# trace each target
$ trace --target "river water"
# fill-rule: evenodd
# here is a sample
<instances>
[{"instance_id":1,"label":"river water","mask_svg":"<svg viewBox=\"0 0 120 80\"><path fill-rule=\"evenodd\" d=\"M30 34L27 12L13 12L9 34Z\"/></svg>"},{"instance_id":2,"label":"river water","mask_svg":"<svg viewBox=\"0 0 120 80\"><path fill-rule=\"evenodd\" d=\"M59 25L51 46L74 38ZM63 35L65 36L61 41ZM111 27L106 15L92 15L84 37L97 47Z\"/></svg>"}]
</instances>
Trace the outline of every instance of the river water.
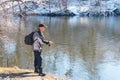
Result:
<instances>
[{"instance_id":1,"label":"river water","mask_svg":"<svg viewBox=\"0 0 120 80\"><path fill-rule=\"evenodd\" d=\"M31 16L19 19L18 18L11 20L6 20L5 24L1 22L0 29L0 60L0 66L5 67L17 66L21 68L34 69L33 64L34 59L32 50L31 46L28 46L24 44L24 36L37 28L38 24L41 23L48 25L48 27L45 33L44 34L46 38L47 39L52 41L56 44L51 47L44 45L43 50L42 56L43 58L43 65L44 72L53 74L57 76L58 77L62 77L69 78L72 80L120 80L120 27L120 17L103 17L99 18L93 17L48 17L32 16ZM7 25L8 27L4 26Z\"/></svg>"}]
</instances>

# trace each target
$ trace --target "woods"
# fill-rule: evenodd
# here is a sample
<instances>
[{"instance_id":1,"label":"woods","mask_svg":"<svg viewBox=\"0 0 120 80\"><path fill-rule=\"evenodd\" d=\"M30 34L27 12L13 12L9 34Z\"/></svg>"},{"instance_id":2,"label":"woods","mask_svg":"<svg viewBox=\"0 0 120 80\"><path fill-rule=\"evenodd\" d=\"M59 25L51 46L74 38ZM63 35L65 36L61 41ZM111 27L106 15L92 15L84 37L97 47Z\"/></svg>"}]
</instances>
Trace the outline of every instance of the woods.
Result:
<instances>
[{"instance_id":1,"label":"woods","mask_svg":"<svg viewBox=\"0 0 120 80\"><path fill-rule=\"evenodd\" d=\"M115 0L73 0L75 1L71 0L28 0L30 1L24 0L4 0L0 1L0 8L1 12L0 14L2 14L4 16L8 14L10 14L17 15L15 14L22 16L33 14L46 15L57 15L55 16L60 15L66 15L71 16L75 15L88 16L108 16L119 15L120 13L120 2Z\"/></svg>"}]
</instances>

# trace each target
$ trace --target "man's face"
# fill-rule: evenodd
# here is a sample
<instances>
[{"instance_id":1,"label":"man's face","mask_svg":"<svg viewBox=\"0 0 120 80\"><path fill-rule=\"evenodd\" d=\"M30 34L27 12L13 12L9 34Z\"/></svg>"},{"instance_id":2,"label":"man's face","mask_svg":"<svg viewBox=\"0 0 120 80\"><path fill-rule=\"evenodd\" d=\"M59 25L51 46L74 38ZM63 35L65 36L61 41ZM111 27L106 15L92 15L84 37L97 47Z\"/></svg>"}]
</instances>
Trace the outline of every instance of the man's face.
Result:
<instances>
[{"instance_id":1,"label":"man's face","mask_svg":"<svg viewBox=\"0 0 120 80\"><path fill-rule=\"evenodd\" d=\"M39 28L41 32L44 32L45 31L45 27L41 27Z\"/></svg>"}]
</instances>

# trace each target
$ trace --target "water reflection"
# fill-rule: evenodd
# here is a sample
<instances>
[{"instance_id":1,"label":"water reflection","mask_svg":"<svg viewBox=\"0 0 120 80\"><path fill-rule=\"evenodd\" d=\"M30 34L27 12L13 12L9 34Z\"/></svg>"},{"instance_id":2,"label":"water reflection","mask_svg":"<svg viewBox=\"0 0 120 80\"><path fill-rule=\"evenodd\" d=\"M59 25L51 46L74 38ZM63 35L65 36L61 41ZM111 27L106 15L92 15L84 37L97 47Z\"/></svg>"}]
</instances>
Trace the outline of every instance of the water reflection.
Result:
<instances>
[{"instance_id":1,"label":"water reflection","mask_svg":"<svg viewBox=\"0 0 120 80\"><path fill-rule=\"evenodd\" d=\"M119 79L120 74L120 63L115 63L117 62L113 63L115 62L110 62L108 63L104 63L98 66L99 70L99 72L100 80L112 80L110 79L119 80L120 78Z\"/></svg>"},{"instance_id":2,"label":"water reflection","mask_svg":"<svg viewBox=\"0 0 120 80\"><path fill-rule=\"evenodd\" d=\"M81 17L48 17L30 16L32 17L28 17L21 19L20 19L16 22L17 24L18 25L14 25L15 29L11 31L11 29L5 33L6 31L7 30L2 30L5 34L8 37L9 43L5 42L0 37L0 46L1 44L0 51L0 66L14 66L14 65L18 66L22 68L26 68L33 69L33 53L31 47L31 46L24 45L24 44L23 40L25 35L35 29L39 23L44 23L48 25L49 26L45 34L46 38L55 42L56 44L52 47L44 46L44 50L42 55L43 57L43 63L44 71L47 72L55 74L56 76L63 77L67 77L73 80L109 80L113 79L118 80L120 79L119 76L120 76L119 72L120 64L120 53L119 55L120 49L119 50L120 44L120 40L119 42L120 36L119 27L120 23L118 22L120 18L120 17L110 17L98 18L88 17L90 18L85 17L79 18Z\"/></svg>"},{"instance_id":3,"label":"water reflection","mask_svg":"<svg viewBox=\"0 0 120 80\"><path fill-rule=\"evenodd\" d=\"M13 42L9 41L10 42L5 42L3 47L4 47L5 50L3 51L7 52L5 53L9 55L14 54L16 46L17 45Z\"/></svg>"}]
</instances>

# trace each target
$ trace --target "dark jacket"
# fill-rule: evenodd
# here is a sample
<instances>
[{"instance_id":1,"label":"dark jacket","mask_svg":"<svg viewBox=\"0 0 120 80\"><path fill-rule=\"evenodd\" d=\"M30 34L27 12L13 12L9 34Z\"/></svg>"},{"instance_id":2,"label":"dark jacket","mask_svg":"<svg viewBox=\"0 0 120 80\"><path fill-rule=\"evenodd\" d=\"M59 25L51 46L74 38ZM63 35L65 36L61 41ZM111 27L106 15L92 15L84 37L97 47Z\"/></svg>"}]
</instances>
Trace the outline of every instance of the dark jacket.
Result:
<instances>
[{"instance_id":1,"label":"dark jacket","mask_svg":"<svg viewBox=\"0 0 120 80\"><path fill-rule=\"evenodd\" d=\"M39 31L41 30L36 30L33 36L34 41L33 46L33 50L36 51L41 51L43 43L44 44L45 42L45 44L49 44L49 41L45 40L44 41L44 36L42 32Z\"/></svg>"}]
</instances>

